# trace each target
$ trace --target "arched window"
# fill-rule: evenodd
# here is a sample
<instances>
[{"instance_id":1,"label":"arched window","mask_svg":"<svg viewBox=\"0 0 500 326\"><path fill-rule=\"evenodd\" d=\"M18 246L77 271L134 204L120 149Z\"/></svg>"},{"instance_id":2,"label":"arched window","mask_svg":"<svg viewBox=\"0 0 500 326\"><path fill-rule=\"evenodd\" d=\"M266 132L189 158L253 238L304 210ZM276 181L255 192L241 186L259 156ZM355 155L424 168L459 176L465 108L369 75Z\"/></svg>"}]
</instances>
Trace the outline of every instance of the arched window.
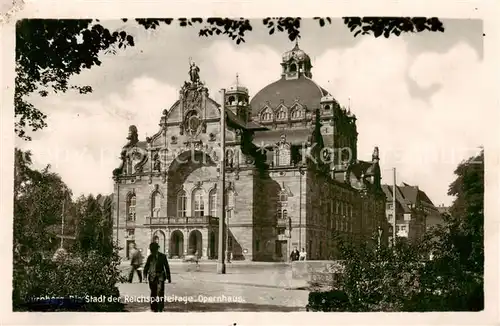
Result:
<instances>
[{"instance_id":1,"label":"arched window","mask_svg":"<svg viewBox=\"0 0 500 326\"><path fill-rule=\"evenodd\" d=\"M204 205L203 190L199 188L198 188L193 191L192 197L193 199L192 201L193 205L192 210L195 217L199 217L204 216Z\"/></svg>"},{"instance_id":2,"label":"arched window","mask_svg":"<svg viewBox=\"0 0 500 326\"><path fill-rule=\"evenodd\" d=\"M177 217L186 217L186 193L184 190L180 190L177 196Z\"/></svg>"},{"instance_id":3,"label":"arched window","mask_svg":"<svg viewBox=\"0 0 500 326\"><path fill-rule=\"evenodd\" d=\"M293 62L290 66L290 72L296 72L297 70L297 65L294 63Z\"/></svg>"},{"instance_id":4,"label":"arched window","mask_svg":"<svg viewBox=\"0 0 500 326\"><path fill-rule=\"evenodd\" d=\"M302 110L298 108L297 108L293 110L291 114L292 119L297 119L301 118L302 114Z\"/></svg>"},{"instance_id":5,"label":"arched window","mask_svg":"<svg viewBox=\"0 0 500 326\"><path fill-rule=\"evenodd\" d=\"M280 110L277 114L277 120L285 120L286 118L286 114L285 110Z\"/></svg>"},{"instance_id":6,"label":"arched window","mask_svg":"<svg viewBox=\"0 0 500 326\"><path fill-rule=\"evenodd\" d=\"M268 108L262 112L261 116L261 120L264 121L271 121L272 119L272 113Z\"/></svg>"},{"instance_id":7,"label":"arched window","mask_svg":"<svg viewBox=\"0 0 500 326\"><path fill-rule=\"evenodd\" d=\"M274 159L275 159L274 165L279 166L287 166L291 164L291 152L288 144L283 144L281 145L275 149L275 155Z\"/></svg>"},{"instance_id":8,"label":"arched window","mask_svg":"<svg viewBox=\"0 0 500 326\"><path fill-rule=\"evenodd\" d=\"M212 216L217 216L217 193L216 189L212 189L209 193L209 215Z\"/></svg>"},{"instance_id":9,"label":"arched window","mask_svg":"<svg viewBox=\"0 0 500 326\"><path fill-rule=\"evenodd\" d=\"M127 208L127 220L130 221L135 221L136 219L136 196L135 194L131 194L128 198L127 203L126 210Z\"/></svg>"},{"instance_id":10,"label":"arched window","mask_svg":"<svg viewBox=\"0 0 500 326\"><path fill-rule=\"evenodd\" d=\"M288 218L287 212L288 196L286 192L285 191L281 191L279 195L277 206L278 211L277 212L278 219L284 219Z\"/></svg>"},{"instance_id":11,"label":"arched window","mask_svg":"<svg viewBox=\"0 0 500 326\"><path fill-rule=\"evenodd\" d=\"M151 199L151 216L154 217L158 217L160 216L161 204L161 194L157 191L155 191L152 196Z\"/></svg>"}]
</instances>

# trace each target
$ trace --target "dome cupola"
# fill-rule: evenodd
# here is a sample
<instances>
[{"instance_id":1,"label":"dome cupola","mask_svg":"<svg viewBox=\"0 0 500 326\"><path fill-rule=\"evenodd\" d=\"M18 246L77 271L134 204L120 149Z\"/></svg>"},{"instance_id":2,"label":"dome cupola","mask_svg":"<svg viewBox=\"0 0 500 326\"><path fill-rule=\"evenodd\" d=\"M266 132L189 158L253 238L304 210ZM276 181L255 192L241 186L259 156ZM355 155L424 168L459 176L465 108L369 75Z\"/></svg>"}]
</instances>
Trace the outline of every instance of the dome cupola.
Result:
<instances>
[{"instance_id":1,"label":"dome cupola","mask_svg":"<svg viewBox=\"0 0 500 326\"><path fill-rule=\"evenodd\" d=\"M311 68L312 68L311 61L309 55L299 48L297 41L294 48L284 53L282 57L282 62L281 64L283 69L282 74L286 79L296 79L301 76L305 76L312 79Z\"/></svg>"},{"instance_id":2,"label":"dome cupola","mask_svg":"<svg viewBox=\"0 0 500 326\"><path fill-rule=\"evenodd\" d=\"M225 95L225 106L229 109L235 114L245 121L247 121L248 117L248 110L247 110L249 103L249 95L248 88L244 86L239 82L239 77L237 73L236 78L236 83L227 88Z\"/></svg>"}]
</instances>

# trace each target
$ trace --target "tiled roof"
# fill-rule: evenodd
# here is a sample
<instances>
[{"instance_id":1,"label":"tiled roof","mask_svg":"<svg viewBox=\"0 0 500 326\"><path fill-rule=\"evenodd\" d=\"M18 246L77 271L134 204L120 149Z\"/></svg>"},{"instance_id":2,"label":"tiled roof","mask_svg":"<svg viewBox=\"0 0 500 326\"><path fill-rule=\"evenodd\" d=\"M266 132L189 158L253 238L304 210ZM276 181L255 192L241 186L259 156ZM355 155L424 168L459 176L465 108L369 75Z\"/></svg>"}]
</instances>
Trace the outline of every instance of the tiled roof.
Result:
<instances>
[{"instance_id":1,"label":"tiled roof","mask_svg":"<svg viewBox=\"0 0 500 326\"><path fill-rule=\"evenodd\" d=\"M406 200L408 200L410 203L415 204L419 201L424 202L430 205L434 206L434 205L431 200L424 191L420 190L417 186L412 186L406 183L402 183L402 185L400 188Z\"/></svg>"},{"instance_id":2,"label":"tiled roof","mask_svg":"<svg viewBox=\"0 0 500 326\"><path fill-rule=\"evenodd\" d=\"M401 191L400 187L396 186L396 200L399 205L402 209L404 213L410 213L411 211L405 198ZM382 185L382 188L387 197L387 201L393 201L393 186L387 185Z\"/></svg>"},{"instance_id":3,"label":"tiled roof","mask_svg":"<svg viewBox=\"0 0 500 326\"><path fill-rule=\"evenodd\" d=\"M259 91L252 99L250 105L252 109L252 116L258 115L262 108L268 105L274 110L281 102L288 107L292 106L296 100L302 105L307 107L310 111L320 107L320 101L322 97L329 94L326 90L322 88L312 80L304 76L302 76L297 79L292 79L288 80L283 77L277 81L268 85Z\"/></svg>"},{"instance_id":4,"label":"tiled roof","mask_svg":"<svg viewBox=\"0 0 500 326\"><path fill-rule=\"evenodd\" d=\"M226 109L227 117L230 121L245 129L250 130L263 130L267 129L267 128L253 121L246 122L244 121L239 117L231 111Z\"/></svg>"}]
</instances>

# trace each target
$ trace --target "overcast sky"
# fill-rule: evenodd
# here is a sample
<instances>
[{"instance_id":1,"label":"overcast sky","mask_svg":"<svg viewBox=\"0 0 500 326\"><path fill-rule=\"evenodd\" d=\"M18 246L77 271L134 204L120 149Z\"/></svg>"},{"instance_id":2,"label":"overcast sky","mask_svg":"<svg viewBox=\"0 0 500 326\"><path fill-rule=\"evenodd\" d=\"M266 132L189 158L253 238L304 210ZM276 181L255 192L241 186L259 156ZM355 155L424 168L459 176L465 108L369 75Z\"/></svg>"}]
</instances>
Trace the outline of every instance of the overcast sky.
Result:
<instances>
[{"instance_id":1,"label":"overcast sky","mask_svg":"<svg viewBox=\"0 0 500 326\"><path fill-rule=\"evenodd\" d=\"M444 33L422 33L387 39L364 36L354 37L338 18L329 27L321 28L313 21L303 21L299 46L311 56L313 79L331 93L344 106L351 97L351 110L357 115L359 136L358 153L359 159L370 160L374 145L380 148L383 183L392 183L392 167L397 167L397 184L404 182L421 187L436 205L451 203L452 198L447 196L448 185L455 179L453 172L460 161L476 153L484 141L481 129L484 116L488 116L487 108L476 104L481 97L483 45L482 23L478 20L443 20L446 29ZM158 30L146 31L130 22L112 21L102 23L112 29L124 29L135 36L136 46L119 51L117 55L102 55L103 64L74 77L71 82L91 85L95 92L85 95L70 93L33 99L33 103L48 115L48 128L34 133L32 142L16 141L17 146L32 150L36 167L50 164L76 194L112 193L113 189L112 170L119 165L119 153L126 140L129 125L136 124L141 139L157 132L162 110L170 108L177 98L180 87L188 78L189 56L199 65L201 78L207 85L214 99L220 100L218 90L234 83L237 72L241 82L247 86L252 96L263 87L280 78L282 53L292 48L294 44L283 34L269 36L259 20L253 22L254 30L246 38L246 42L237 46L224 37L199 38L196 29L162 25Z\"/></svg>"}]
</instances>

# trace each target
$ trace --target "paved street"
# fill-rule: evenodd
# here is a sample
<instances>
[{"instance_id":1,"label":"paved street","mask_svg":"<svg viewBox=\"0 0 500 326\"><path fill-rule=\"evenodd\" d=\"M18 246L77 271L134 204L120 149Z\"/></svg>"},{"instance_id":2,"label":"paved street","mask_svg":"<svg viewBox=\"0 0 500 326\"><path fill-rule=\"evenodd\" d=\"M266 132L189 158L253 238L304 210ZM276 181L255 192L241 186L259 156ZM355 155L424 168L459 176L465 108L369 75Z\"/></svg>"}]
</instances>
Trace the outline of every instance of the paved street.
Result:
<instances>
[{"instance_id":1,"label":"paved street","mask_svg":"<svg viewBox=\"0 0 500 326\"><path fill-rule=\"evenodd\" d=\"M292 281L290 265L283 264L244 264L238 263L228 265L226 275L216 274L216 263L202 263L197 267L193 264L174 262L170 264L172 275L172 284L166 284L166 297L172 301L165 304L165 311L297 311L304 310L307 303L308 291L297 289L305 287L305 282ZM136 302L149 295L148 283L138 283L137 274L132 284L128 283L119 284L120 293L127 302L127 311L148 311L148 302ZM124 263L122 269L125 274L129 267Z\"/></svg>"}]
</instances>

